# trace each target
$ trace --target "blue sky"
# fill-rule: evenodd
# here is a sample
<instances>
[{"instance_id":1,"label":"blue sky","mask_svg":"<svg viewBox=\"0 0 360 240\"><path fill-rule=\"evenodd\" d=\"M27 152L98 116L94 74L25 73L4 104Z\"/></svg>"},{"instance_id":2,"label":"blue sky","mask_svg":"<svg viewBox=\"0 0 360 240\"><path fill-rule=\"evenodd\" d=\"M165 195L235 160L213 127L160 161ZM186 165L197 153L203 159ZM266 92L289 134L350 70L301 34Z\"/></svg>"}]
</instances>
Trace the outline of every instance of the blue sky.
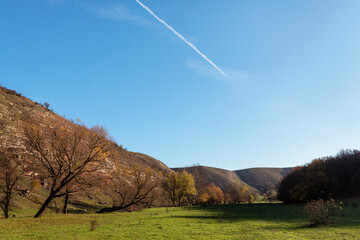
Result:
<instances>
[{"instance_id":1,"label":"blue sky","mask_svg":"<svg viewBox=\"0 0 360 240\"><path fill-rule=\"evenodd\" d=\"M225 78L191 48L148 13L134 0L108 1L61 0L5 0L0 2L0 83L40 103L49 102L56 113L74 119L79 118L89 126L99 124L105 126L118 143L130 150L145 153L157 158L172 168L196 163L233 170L251 167L285 167L303 164L317 157L333 154L344 148L359 148L360 118L359 104L360 100L360 1L307 0L303 1L287 0L280 1L222 0L143 0L142 2L191 42L230 77Z\"/></svg>"}]
</instances>

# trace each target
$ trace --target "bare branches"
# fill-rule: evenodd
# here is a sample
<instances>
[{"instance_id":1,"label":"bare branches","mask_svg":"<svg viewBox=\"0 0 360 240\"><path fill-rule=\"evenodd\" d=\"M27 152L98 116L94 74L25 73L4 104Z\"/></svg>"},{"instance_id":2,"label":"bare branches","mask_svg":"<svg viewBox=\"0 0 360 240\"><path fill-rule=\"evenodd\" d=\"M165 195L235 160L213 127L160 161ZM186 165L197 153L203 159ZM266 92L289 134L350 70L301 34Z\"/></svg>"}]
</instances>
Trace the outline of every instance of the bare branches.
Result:
<instances>
[{"instance_id":1,"label":"bare branches","mask_svg":"<svg viewBox=\"0 0 360 240\"><path fill-rule=\"evenodd\" d=\"M75 191L76 188L80 188L80 183L85 181L85 177L80 180L82 176L96 172L102 168L110 154L111 150L109 142L106 138L107 134L103 128L96 128L97 132L89 130L85 126L75 125L55 125L55 127L47 127L41 130L37 125L29 124L25 127L25 143L30 154L31 161L30 164L37 173L39 177L47 179L50 190L49 196L35 217L40 217L53 198L61 197L69 194L69 191Z\"/></svg>"},{"instance_id":2,"label":"bare branches","mask_svg":"<svg viewBox=\"0 0 360 240\"><path fill-rule=\"evenodd\" d=\"M108 194L113 200L113 208L105 208L100 210L99 213L116 211L124 209L125 210L132 206L139 205L146 205L152 201L152 195L154 191L159 185L159 176L154 171L149 168L145 168L138 165L134 165L129 168L123 168L122 171L118 168L118 170L113 172L108 180L107 185L110 186L110 190Z\"/></svg>"},{"instance_id":3,"label":"bare branches","mask_svg":"<svg viewBox=\"0 0 360 240\"><path fill-rule=\"evenodd\" d=\"M13 150L14 149L6 148L0 145L0 208L2 209L5 218L9 218L9 212L12 202L14 195L15 185L17 184L21 177L20 164L18 160L18 157Z\"/></svg>"}]
</instances>

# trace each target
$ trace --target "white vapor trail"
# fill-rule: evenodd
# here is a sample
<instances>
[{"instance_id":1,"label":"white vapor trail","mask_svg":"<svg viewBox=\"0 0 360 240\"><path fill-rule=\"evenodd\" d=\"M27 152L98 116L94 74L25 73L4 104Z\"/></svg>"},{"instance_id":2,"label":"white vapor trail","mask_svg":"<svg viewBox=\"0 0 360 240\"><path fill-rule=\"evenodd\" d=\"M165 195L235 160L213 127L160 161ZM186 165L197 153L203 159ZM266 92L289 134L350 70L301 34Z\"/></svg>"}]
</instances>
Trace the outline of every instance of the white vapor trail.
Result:
<instances>
[{"instance_id":1,"label":"white vapor trail","mask_svg":"<svg viewBox=\"0 0 360 240\"><path fill-rule=\"evenodd\" d=\"M163 24L176 35L181 39L188 45L192 48L201 56L208 62L216 69L225 77L227 78L229 76L226 74L215 64L201 52L199 51L197 47L186 39L179 33L175 30L169 25L164 21L161 19L153 12L148 7L138 0L135 1L139 4L154 17L160 22Z\"/></svg>"}]
</instances>

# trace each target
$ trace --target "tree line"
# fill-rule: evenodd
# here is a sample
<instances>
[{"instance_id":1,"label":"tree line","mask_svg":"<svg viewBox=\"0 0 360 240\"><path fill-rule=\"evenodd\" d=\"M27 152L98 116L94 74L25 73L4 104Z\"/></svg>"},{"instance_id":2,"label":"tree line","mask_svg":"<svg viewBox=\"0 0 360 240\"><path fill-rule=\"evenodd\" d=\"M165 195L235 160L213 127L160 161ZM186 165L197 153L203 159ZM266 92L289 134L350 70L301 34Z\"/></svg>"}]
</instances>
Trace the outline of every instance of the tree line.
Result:
<instances>
[{"instance_id":1,"label":"tree line","mask_svg":"<svg viewBox=\"0 0 360 240\"><path fill-rule=\"evenodd\" d=\"M291 173L284 177L280 183L278 189L278 199L288 203L294 203L307 202L313 200L319 199L342 198L354 196L358 196L360 193L360 150L343 150L334 156L330 156L313 160L311 163L293 169Z\"/></svg>"},{"instance_id":2,"label":"tree line","mask_svg":"<svg viewBox=\"0 0 360 240\"><path fill-rule=\"evenodd\" d=\"M39 202L40 207L34 217L41 217L48 208L58 199L62 199L63 205L61 212L66 214L71 197L77 194L90 196L95 192L100 192L112 201L112 206L104 207L97 212L101 213L125 210L130 211L134 209L143 207L171 205L175 206L201 204L236 203L249 201L253 198L246 187L234 184L226 193L212 183L206 183L204 173L200 166L194 168L194 173L169 171L168 173L158 172L150 168L135 164L124 164L117 160L116 144L112 141L104 128L97 126L89 129L84 124L61 124L54 122L50 125L44 126L29 119L24 126L24 136L22 140L26 149L18 149L7 146L4 142L0 142L0 206L5 218L9 218L9 212L14 206L14 197L18 195L25 196L24 187L31 185L34 188L39 187L46 192L45 200Z\"/></svg>"}]
</instances>

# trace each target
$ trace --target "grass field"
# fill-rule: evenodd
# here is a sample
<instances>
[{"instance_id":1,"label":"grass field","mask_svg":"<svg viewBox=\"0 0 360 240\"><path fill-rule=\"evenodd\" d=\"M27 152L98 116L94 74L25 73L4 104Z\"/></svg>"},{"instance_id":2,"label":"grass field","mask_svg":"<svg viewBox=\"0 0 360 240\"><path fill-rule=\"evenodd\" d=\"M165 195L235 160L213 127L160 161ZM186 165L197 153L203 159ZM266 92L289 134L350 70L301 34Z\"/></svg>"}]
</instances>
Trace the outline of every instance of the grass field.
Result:
<instances>
[{"instance_id":1,"label":"grass field","mask_svg":"<svg viewBox=\"0 0 360 240\"><path fill-rule=\"evenodd\" d=\"M0 239L360 239L360 206L352 202L344 205L344 216L337 219L332 225L324 227L312 227L303 213L303 205L265 204L241 205L224 205L188 208L183 207L177 208L157 208L147 209L140 212L100 214L75 214L63 215L48 212L44 217L37 219L22 216L6 220L0 218ZM90 221L96 219L99 227L90 232Z\"/></svg>"}]
</instances>

